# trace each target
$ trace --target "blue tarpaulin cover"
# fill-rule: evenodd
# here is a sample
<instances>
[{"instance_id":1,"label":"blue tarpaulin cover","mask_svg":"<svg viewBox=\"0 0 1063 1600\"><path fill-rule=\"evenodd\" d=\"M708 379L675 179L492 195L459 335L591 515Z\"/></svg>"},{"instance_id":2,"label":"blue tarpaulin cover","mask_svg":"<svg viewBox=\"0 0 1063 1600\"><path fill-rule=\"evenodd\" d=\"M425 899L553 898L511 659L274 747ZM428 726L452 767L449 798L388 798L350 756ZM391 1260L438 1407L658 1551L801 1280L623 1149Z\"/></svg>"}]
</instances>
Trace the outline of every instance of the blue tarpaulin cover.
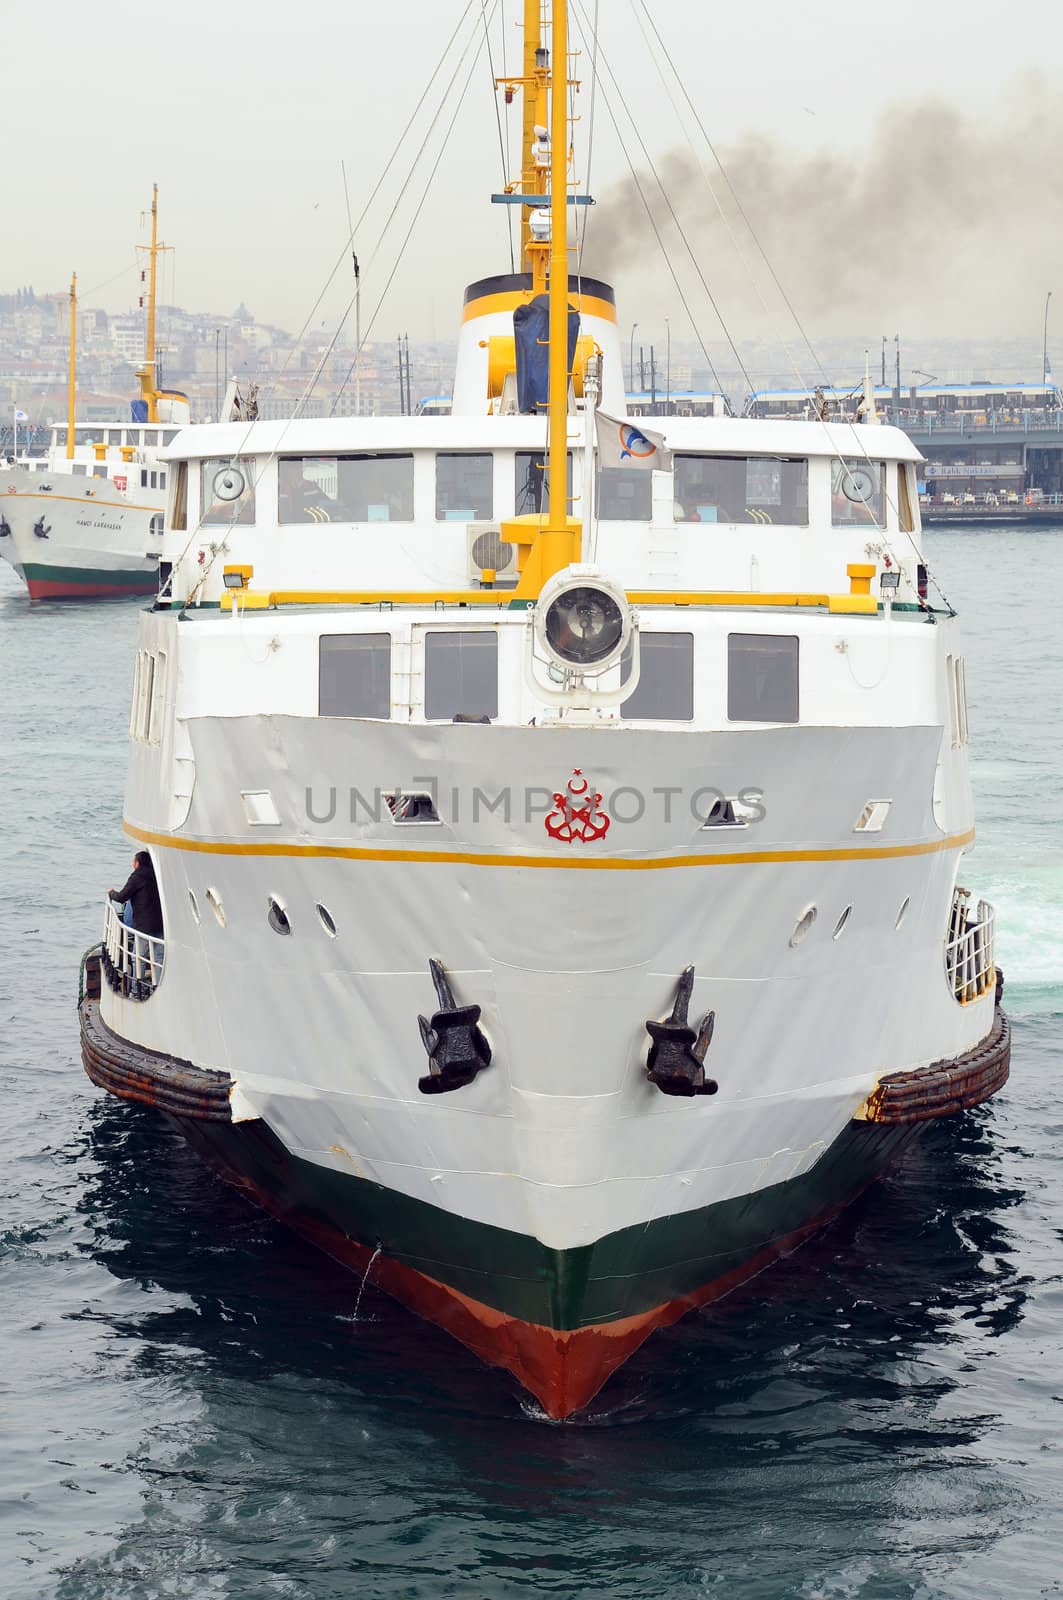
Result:
<instances>
[{"instance_id":1,"label":"blue tarpaulin cover","mask_svg":"<svg viewBox=\"0 0 1063 1600\"><path fill-rule=\"evenodd\" d=\"M143 399L135 399L130 402L131 408L131 417L133 422L140 423L146 423L149 419L149 410L147 401Z\"/></svg>"},{"instance_id":2,"label":"blue tarpaulin cover","mask_svg":"<svg viewBox=\"0 0 1063 1600\"><path fill-rule=\"evenodd\" d=\"M518 411L522 414L539 414L548 404L549 378L549 297L543 293L515 310L513 316L515 343ZM580 321L579 312L571 307L568 312L568 371L572 371Z\"/></svg>"}]
</instances>

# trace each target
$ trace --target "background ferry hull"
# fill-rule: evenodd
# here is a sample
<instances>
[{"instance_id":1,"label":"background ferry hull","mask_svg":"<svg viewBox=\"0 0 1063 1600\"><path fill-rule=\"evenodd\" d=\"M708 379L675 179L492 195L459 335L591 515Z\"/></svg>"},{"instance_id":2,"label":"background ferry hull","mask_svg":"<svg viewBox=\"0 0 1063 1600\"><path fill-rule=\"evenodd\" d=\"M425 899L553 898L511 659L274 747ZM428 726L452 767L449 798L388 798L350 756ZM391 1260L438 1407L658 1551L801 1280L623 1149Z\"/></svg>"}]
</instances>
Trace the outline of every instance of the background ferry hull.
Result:
<instances>
[{"instance_id":1,"label":"background ferry hull","mask_svg":"<svg viewBox=\"0 0 1063 1600\"><path fill-rule=\"evenodd\" d=\"M16 469L0 470L0 512L10 531L0 541L0 557L8 560L26 584L32 599L80 599L113 598L155 594L158 586L158 557L154 546L161 546L161 539L151 533L152 516L161 516L166 499L162 491L140 491L144 503L127 499L103 480L74 479L60 472L39 475L52 485L46 492L36 486L37 475ZM42 519L49 532L47 538L37 537L34 526ZM85 485L95 483L90 496Z\"/></svg>"},{"instance_id":2,"label":"background ferry hull","mask_svg":"<svg viewBox=\"0 0 1063 1600\"><path fill-rule=\"evenodd\" d=\"M461 1219L359 1179L328 1171L291 1155L262 1123L229 1125L173 1118L195 1148L221 1175L322 1250L359 1273L371 1272L373 1283L465 1344L482 1360L510 1371L554 1419L583 1408L654 1330L672 1324L688 1311L719 1299L798 1245L868 1185L918 1132L920 1124L885 1127L854 1121L809 1173L756 1193L611 1235L586 1248L554 1251L532 1239Z\"/></svg>"}]
</instances>

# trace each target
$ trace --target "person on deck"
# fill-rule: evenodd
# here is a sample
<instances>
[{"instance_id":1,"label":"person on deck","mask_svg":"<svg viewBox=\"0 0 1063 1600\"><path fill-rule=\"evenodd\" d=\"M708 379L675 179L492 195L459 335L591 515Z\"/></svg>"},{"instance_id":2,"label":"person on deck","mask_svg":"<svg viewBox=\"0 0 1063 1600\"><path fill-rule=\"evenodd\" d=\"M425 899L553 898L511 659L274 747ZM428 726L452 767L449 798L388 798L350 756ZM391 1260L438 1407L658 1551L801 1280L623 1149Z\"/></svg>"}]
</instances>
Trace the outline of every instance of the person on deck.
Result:
<instances>
[{"instance_id":1,"label":"person on deck","mask_svg":"<svg viewBox=\"0 0 1063 1600\"><path fill-rule=\"evenodd\" d=\"M121 889L108 891L111 900L121 905L128 902L131 908L131 925L133 933L161 939L164 931L161 904L152 861L147 851L139 851L134 856L133 871ZM146 966L149 947L145 939L133 938L137 956L136 975L139 982Z\"/></svg>"}]
</instances>

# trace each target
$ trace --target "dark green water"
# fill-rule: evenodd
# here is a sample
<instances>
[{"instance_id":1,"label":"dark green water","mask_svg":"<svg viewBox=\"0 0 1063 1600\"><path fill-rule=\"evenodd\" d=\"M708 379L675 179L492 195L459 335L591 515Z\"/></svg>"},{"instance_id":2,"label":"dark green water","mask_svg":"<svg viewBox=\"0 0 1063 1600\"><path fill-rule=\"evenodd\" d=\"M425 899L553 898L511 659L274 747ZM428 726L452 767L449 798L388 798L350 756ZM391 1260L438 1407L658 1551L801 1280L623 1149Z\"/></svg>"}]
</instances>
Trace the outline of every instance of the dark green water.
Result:
<instances>
[{"instance_id":1,"label":"dark green water","mask_svg":"<svg viewBox=\"0 0 1063 1600\"><path fill-rule=\"evenodd\" d=\"M78 956L98 935L102 891L122 875L129 851L119 832L135 605L29 608L6 567L0 575L0 911L4 933L0 963L0 1597L4 1600L151 1600L157 1596L295 1600L562 1597L860 1600L1031 1598L1063 1592L1063 1087L1063 804L1059 774L1063 665L1057 597L1063 587L1063 530L933 533L929 554L965 623L980 837L965 879L997 903L999 951L1016 1028L1012 1083L994 1104L939 1128L831 1228L728 1301L649 1341L580 1421L559 1427L536 1420L512 1383L369 1287L353 1320L358 1284L208 1176L150 1113L104 1099L81 1074L74 1007Z\"/></svg>"}]
</instances>

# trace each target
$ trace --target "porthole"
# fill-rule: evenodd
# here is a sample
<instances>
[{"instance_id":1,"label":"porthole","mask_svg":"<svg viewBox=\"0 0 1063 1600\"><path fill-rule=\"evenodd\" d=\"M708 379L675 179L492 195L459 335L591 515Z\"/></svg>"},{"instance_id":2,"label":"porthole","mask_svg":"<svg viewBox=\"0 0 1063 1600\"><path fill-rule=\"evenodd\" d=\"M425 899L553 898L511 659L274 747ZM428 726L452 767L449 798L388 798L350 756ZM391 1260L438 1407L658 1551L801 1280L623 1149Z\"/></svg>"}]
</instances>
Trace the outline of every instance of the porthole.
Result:
<instances>
[{"instance_id":1,"label":"porthole","mask_svg":"<svg viewBox=\"0 0 1063 1600\"><path fill-rule=\"evenodd\" d=\"M219 926L223 928L226 926L226 918L222 901L218 891L212 887L208 887L206 891L206 898L209 905Z\"/></svg>"},{"instance_id":2,"label":"porthole","mask_svg":"<svg viewBox=\"0 0 1063 1600\"><path fill-rule=\"evenodd\" d=\"M337 937L337 931L335 923L329 911L322 904L318 903L316 909L321 924L326 933L332 938Z\"/></svg>"},{"instance_id":3,"label":"porthole","mask_svg":"<svg viewBox=\"0 0 1063 1600\"><path fill-rule=\"evenodd\" d=\"M907 914L910 904L910 896L905 898L898 912L895 924L895 928L899 930Z\"/></svg>"},{"instance_id":4,"label":"porthole","mask_svg":"<svg viewBox=\"0 0 1063 1600\"><path fill-rule=\"evenodd\" d=\"M268 918L269 924L278 935L288 936L292 933L291 925L285 907L276 897L270 896L268 904Z\"/></svg>"},{"instance_id":5,"label":"porthole","mask_svg":"<svg viewBox=\"0 0 1063 1600\"><path fill-rule=\"evenodd\" d=\"M850 905L844 909L839 918L833 931L832 938L835 940L839 939L845 930L852 913L852 906Z\"/></svg>"},{"instance_id":6,"label":"porthole","mask_svg":"<svg viewBox=\"0 0 1063 1600\"><path fill-rule=\"evenodd\" d=\"M790 947L795 947L806 937L817 917L817 910L816 906L810 906L804 912L798 921L790 938Z\"/></svg>"},{"instance_id":7,"label":"porthole","mask_svg":"<svg viewBox=\"0 0 1063 1600\"><path fill-rule=\"evenodd\" d=\"M191 912L195 923L199 925L201 918L198 903L194 891L189 888L188 895Z\"/></svg>"}]
</instances>

